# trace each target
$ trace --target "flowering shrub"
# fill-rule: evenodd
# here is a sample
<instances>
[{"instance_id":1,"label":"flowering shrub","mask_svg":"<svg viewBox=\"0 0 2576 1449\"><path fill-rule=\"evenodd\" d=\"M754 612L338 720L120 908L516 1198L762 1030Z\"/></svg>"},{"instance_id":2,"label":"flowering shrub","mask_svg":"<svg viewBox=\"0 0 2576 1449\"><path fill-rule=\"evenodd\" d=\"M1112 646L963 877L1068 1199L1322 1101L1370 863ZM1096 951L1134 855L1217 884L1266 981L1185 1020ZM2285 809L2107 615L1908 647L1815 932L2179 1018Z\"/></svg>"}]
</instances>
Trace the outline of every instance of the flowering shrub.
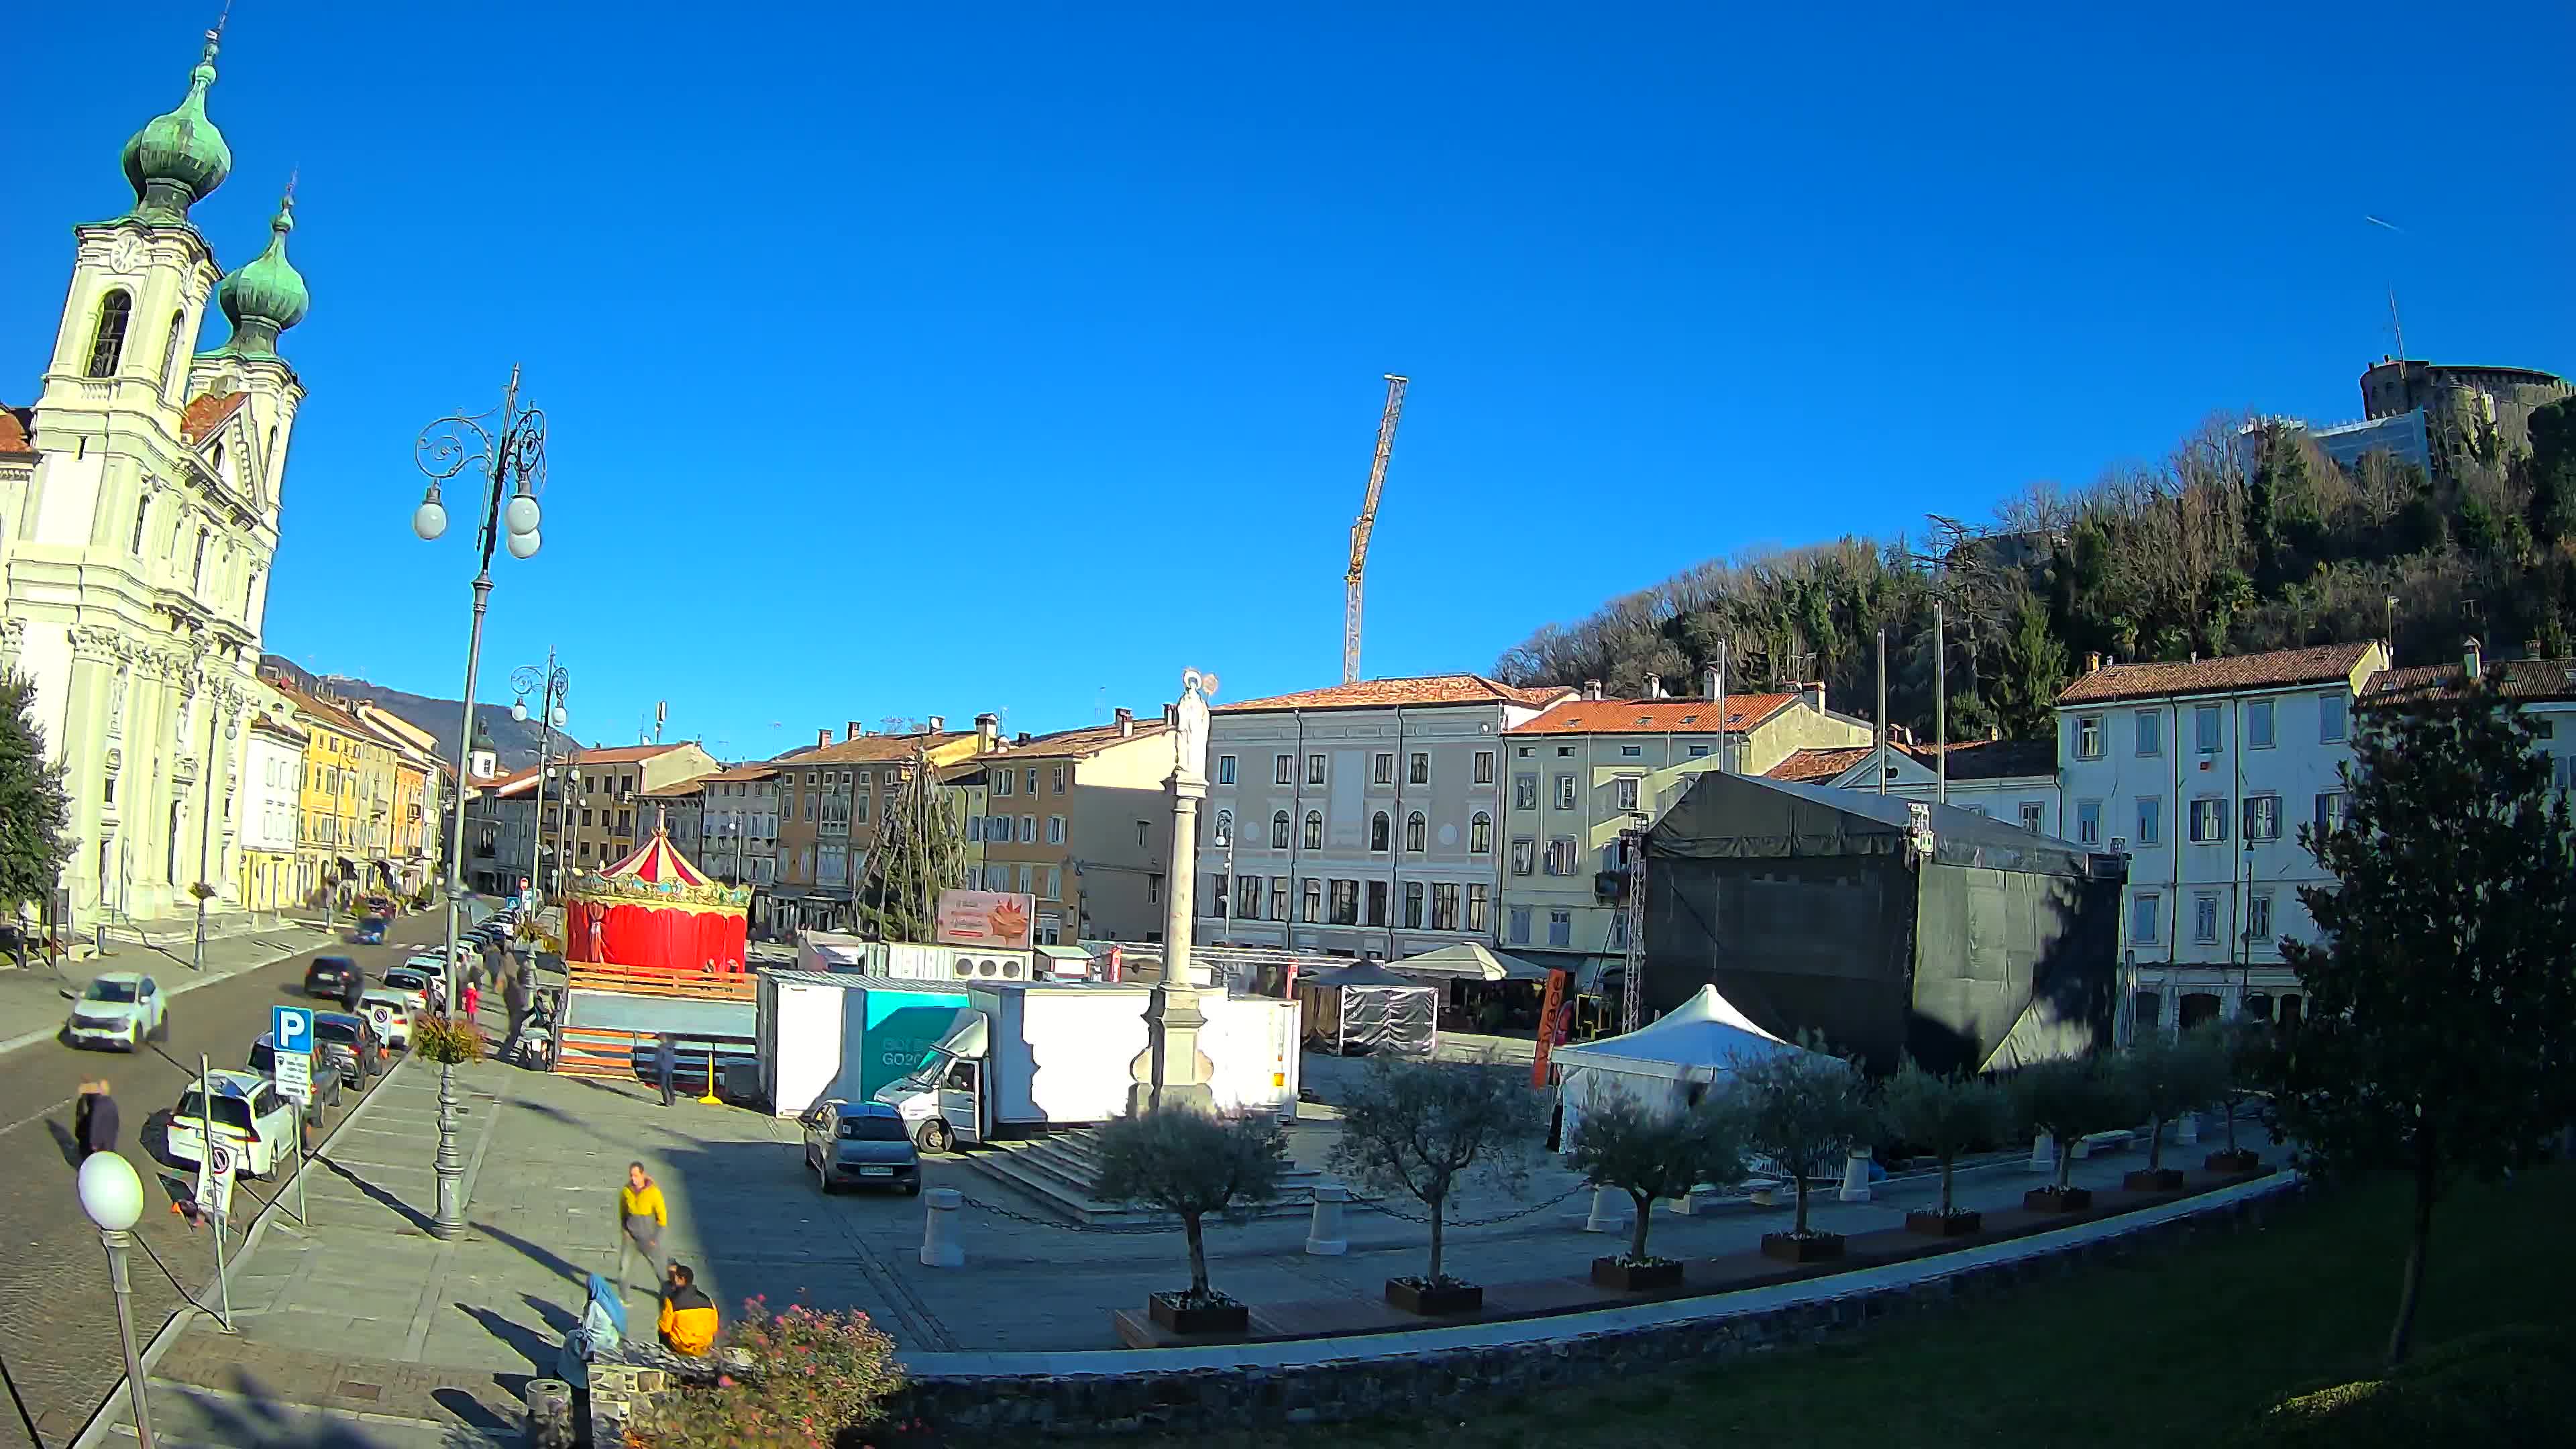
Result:
<instances>
[{"instance_id":1,"label":"flowering shrub","mask_svg":"<svg viewBox=\"0 0 2576 1449\"><path fill-rule=\"evenodd\" d=\"M650 1424L629 1430L629 1449L830 1449L838 1443L858 1443L853 1432L881 1421L886 1403L904 1385L892 1338L874 1327L865 1312L833 1313L797 1305L773 1316L757 1297L749 1301L724 1341L749 1353L752 1366L742 1378L720 1374L713 1387L679 1389L656 1405Z\"/></svg>"},{"instance_id":2,"label":"flowering shrub","mask_svg":"<svg viewBox=\"0 0 2576 1449\"><path fill-rule=\"evenodd\" d=\"M486 1054L486 1041L479 1028L469 1018L459 1015L423 1015L413 1026L412 1049L427 1060L443 1064L460 1064L479 1060Z\"/></svg>"}]
</instances>

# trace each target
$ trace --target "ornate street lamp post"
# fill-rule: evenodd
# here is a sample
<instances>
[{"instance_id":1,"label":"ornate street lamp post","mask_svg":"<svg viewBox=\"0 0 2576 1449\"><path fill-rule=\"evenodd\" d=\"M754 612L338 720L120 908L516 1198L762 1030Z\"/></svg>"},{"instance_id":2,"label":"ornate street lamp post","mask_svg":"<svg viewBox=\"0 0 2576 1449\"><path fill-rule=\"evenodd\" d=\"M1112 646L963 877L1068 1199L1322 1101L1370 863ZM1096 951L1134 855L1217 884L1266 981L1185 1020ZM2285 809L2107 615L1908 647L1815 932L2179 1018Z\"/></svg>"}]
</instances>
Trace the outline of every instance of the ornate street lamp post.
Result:
<instances>
[{"instance_id":1,"label":"ornate street lamp post","mask_svg":"<svg viewBox=\"0 0 2576 1449\"><path fill-rule=\"evenodd\" d=\"M511 709L514 721L524 722L530 717L526 700L531 693L539 694L540 749L530 877L534 892L541 901L553 897L545 871L545 801L547 784L552 777L551 743L554 734L568 719L563 702L569 687L568 671L557 664L552 648L542 672L534 666L523 666L513 672L512 685L516 698Z\"/></svg>"},{"instance_id":2,"label":"ornate street lamp post","mask_svg":"<svg viewBox=\"0 0 2576 1449\"><path fill-rule=\"evenodd\" d=\"M131 1310L128 1255L136 1240L131 1230L140 1217L144 1201L143 1187L133 1167L117 1152L107 1151L91 1155L81 1166L76 1181L82 1209L97 1227L109 1261L110 1282L122 1347L130 1405L139 1449L153 1449L155 1442L148 1402L145 1373L137 1345Z\"/></svg>"},{"instance_id":3,"label":"ornate street lamp post","mask_svg":"<svg viewBox=\"0 0 2576 1449\"><path fill-rule=\"evenodd\" d=\"M440 484L470 474L487 487L477 537L480 561L472 585L472 618L458 744L460 782L471 769L480 642L492 584L490 565L496 547L505 543L511 556L525 560L538 552L540 513L537 496L544 482L546 421L543 411L520 403L518 369L514 366L498 411L441 418L424 429L415 444L416 463L430 483L413 517L414 532L426 542L441 538L448 524ZM464 1227L453 1064L442 1064L439 1100L439 1139L435 1157L436 1212L431 1231L442 1240L459 1236ZM463 883L466 817L460 790L448 855L445 972L448 1002L459 1000L456 948Z\"/></svg>"}]
</instances>

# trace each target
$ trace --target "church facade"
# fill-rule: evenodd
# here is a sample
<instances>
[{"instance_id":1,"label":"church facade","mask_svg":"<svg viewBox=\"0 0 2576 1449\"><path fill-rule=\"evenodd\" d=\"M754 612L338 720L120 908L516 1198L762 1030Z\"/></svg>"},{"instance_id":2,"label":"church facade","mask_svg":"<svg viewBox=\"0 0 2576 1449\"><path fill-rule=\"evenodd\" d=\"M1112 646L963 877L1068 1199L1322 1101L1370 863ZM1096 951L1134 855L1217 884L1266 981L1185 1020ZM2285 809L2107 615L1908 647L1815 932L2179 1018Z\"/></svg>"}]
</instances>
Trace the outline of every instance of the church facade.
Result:
<instances>
[{"instance_id":1,"label":"church facade","mask_svg":"<svg viewBox=\"0 0 2576 1449\"><path fill-rule=\"evenodd\" d=\"M211 34L180 105L143 125L122 151L135 205L112 220L76 225L72 269L53 350L33 406L0 413L0 666L33 677L48 754L65 767L75 848L61 876L77 921L158 919L249 904L242 821L256 794L245 769L260 702L255 683L267 583L276 549L287 455L305 388L278 342L308 311L309 292L287 257L292 195L279 205L264 252L226 274L189 211L227 178L232 154L206 111L218 45ZM220 309L230 329L213 344L208 313Z\"/></svg>"}]
</instances>

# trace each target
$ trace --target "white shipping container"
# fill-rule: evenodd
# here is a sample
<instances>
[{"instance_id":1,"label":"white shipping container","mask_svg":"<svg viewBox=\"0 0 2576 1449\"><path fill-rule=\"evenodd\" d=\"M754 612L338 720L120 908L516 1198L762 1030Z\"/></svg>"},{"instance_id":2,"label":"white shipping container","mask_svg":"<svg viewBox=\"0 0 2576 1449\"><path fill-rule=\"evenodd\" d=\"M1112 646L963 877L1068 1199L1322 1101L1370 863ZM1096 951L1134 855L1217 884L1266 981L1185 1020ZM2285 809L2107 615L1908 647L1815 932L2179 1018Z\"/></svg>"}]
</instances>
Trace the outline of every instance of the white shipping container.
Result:
<instances>
[{"instance_id":1,"label":"white shipping container","mask_svg":"<svg viewBox=\"0 0 2576 1449\"><path fill-rule=\"evenodd\" d=\"M1298 1003L1275 998L1207 993L1200 997L1201 1011L1207 1022L1200 1035L1201 1050L1212 1062L1212 1091L1219 1110L1270 1110L1286 1121L1295 1118L1301 1083L1301 1021Z\"/></svg>"},{"instance_id":2,"label":"white shipping container","mask_svg":"<svg viewBox=\"0 0 2576 1449\"><path fill-rule=\"evenodd\" d=\"M757 978L755 1030L761 1088L778 1117L798 1117L822 1100L860 1101L921 1064L969 1002L966 991L929 982L901 981L846 972L820 973L761 971Z\"/></svg>"}]
</instances>

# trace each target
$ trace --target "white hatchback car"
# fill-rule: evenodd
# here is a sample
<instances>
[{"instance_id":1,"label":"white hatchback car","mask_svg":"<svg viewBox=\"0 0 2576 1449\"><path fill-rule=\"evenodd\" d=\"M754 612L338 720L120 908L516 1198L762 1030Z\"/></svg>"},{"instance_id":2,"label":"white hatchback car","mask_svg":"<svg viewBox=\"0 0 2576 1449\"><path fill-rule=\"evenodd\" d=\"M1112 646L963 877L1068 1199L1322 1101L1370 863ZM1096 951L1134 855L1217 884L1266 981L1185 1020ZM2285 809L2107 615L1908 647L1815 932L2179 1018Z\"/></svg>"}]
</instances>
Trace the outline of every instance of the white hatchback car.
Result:
<instances>
[{"instance_id":1,"label":"white hatchback car","mask_svg":"<svg viewBox=\"0 0 2576 1449\"><path fill-rule=\"evenodd\" d=\"M380 986L367 989L360 998L356 1014L364 1017L373 1028L378 1039L388 1047L407 1050L411 1042L413 995L401 990Z\"/></svg>"},{"instance_id":2,"label":"white hatchback car","mask_svg":"<svg viewBox=\"0 0 2576 1449\"><path fill-rule=\"evenodd\" d=\"M128 1052L137 1051L146 1040L160 1040L167 1031L166 997L154 977L137 973L113 972L95 977L75 1000L65 1026L65 1038L73 1046L120 1046Z\"/></svg>"},{"instance_id":3,"label":"white hatchback car","mask_svg":"<svg viewBox=\"0 0 2576 1449\"><path fill-rule=\"evenodd\" d=\"M295 1105L276 1091L273 1083L259 1073L237 1070L219 1070L206 1074L213 1098L211 1120L217 1138L234 1148L245 1176L266 1177L293 1152L300 1139ZM194 1082L181 1095L166 1130L167 1155L192 1166L202 1160L207 1113L206 1098Z\"/></svg>"}]
</instances>

